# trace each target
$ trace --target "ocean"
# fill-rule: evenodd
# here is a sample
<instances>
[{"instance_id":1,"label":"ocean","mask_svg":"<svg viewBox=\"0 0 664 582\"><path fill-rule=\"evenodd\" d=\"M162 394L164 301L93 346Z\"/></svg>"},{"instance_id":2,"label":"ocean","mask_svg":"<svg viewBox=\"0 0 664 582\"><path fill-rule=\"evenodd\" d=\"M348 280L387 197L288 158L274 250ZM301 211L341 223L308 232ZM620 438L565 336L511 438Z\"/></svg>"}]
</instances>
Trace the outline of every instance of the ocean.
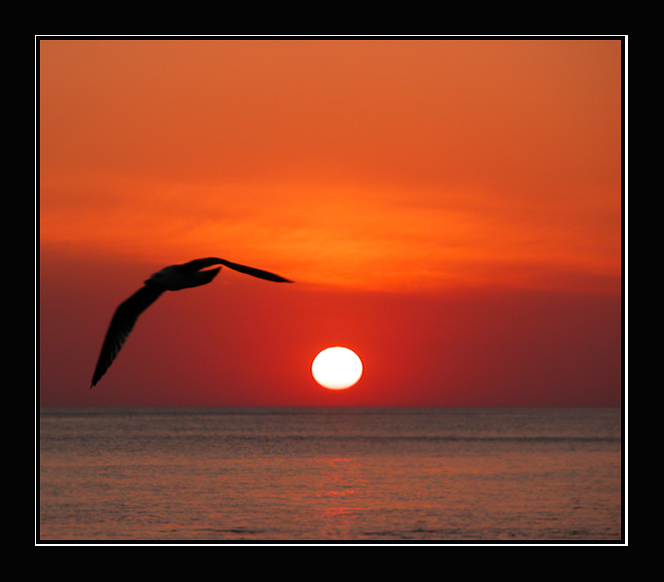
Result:
<instances>
[{"instance_id":1,"label":"ocean","mask_svg":"<svg viewBox=\"0 0 664 582\"><path fill-rule=\"evenodd\" d=\"M41 408L39 429L37 542L124 543L194 542L207 543L440 543L561 543L623 543L622 478L622 416L619 408L293 408Z\"/></svg>"}]
</instances>

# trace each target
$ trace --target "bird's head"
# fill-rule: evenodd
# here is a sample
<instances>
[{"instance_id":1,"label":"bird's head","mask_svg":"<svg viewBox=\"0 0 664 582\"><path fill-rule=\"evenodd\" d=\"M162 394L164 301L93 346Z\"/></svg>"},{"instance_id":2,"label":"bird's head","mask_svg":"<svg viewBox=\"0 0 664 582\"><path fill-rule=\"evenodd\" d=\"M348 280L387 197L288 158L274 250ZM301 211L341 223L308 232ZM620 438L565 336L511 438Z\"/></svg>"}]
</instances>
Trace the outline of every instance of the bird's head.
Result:
<instances>
[{"instance_id":1,"label":"bird's head","mask_svg":"<svg viewBox=\"0 0 664 582\"><path fill-rule=\"evenodd\" d=\"M149 278L144 281L144 284L153 284L158 280L159 274L157 273L154 274L149 277Z\"/></svg>"},{"instance_id":2,"label":"bird's head","mask_svg":"<svg viewBox=\"0 0 664 582\"><path fill-rule=\"evenodd\" d=\"M153 274L145 282L146 285L155 286L161 289L173 291L200 286L209 283L217 274L221 267L202 271L199 268L193 269L186 265L174 265L165 268Z\"/></svg>"},{"instance_id":3,"label":"bird's head","mask_svg":"<svg viewBox=\"0 0 664 582\"><path fill-rule=\"evenodd\" d=\"M149 278L144 281L145 284L152 285L163 286L167 283L168 277L167 268L166 268L152 274Z\"/></svg>"}]
</instances>

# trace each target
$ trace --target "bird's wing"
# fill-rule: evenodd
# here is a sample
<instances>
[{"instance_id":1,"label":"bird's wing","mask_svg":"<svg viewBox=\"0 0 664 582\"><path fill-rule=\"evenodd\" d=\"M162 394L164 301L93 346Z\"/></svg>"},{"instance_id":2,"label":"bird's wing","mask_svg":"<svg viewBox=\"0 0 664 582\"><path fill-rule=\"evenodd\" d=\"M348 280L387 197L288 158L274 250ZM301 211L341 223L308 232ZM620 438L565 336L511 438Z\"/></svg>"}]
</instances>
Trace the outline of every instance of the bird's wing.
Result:
<instances>
[{"instance_id":1,"label":"bird's wing","mask_svg":"<svg viewBox=\"0 0 664 582\"><path fill-rule=\"evenodd\" d=\"M270 272L263 270L235 263L219 258L211 257L194 260L179 266L184 270L198 271L209 266L221 264L233 270L253 276L275 282L287 282L291 283L292 281Z\"/></svg>"},{"instance_id":2,"label":"bird's wing","mask_svg":"<svg viewBox=\"0 0 664 582\"><path fill-rule=\"evenodd\" d=\"M92 380L91 387L95 386L110 366L122 347L133 328L140 314L144 311L163 293L162 289L153 285L146 285L122 303L117 309L113 317L106 335Z\"/></svg>"}]
</instances>

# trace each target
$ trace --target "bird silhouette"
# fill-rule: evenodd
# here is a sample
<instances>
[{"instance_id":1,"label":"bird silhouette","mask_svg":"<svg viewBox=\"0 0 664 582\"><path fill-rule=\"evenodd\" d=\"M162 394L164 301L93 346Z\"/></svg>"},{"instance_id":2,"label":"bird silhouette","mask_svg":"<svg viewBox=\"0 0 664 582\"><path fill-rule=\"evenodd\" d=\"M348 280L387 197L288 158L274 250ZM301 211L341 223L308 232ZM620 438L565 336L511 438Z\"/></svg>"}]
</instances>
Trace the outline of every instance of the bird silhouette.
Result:
<instances>
[{"instance_id":1,"label":"bird silhouette","mask_svg":"<svg viewBox=\"0 0 664 582\"><path fill-rule=\"evenodd\" d=\"M90 388L96 385L106 372L126 341L139 316L166 291L174 291L209 284L223 267L202 271L206 267L221 265L242 273L274 282L293 282L278 275L259 269L235 263L219 258L212 257L193 260L184 264L168 266L153 274L144 282L144 286L118 306L109 326L93 376Z\"/></svg>"}]
</instances>

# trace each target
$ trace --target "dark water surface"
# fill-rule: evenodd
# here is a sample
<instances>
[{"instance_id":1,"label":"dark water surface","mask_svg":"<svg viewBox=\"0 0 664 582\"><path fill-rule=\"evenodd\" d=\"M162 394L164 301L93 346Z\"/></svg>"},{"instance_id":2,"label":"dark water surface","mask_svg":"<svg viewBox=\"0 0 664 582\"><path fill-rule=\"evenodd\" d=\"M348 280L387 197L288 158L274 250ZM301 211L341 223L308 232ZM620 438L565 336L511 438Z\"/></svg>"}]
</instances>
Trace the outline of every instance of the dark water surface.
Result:
<instances>
[{"instance_id":1,"label":"dark water surface","mask_svg":"<svg viewBox=\"0 0 664 582\"><path fill-rule=\"evenodd\" d=\"M319 541L596 541L621 539L621 410L616 408L515 409L309 408L109 409L60 408L40 410L40 540L121 541L193 540L198 541Z\"/></svg>"}]
</instances>

